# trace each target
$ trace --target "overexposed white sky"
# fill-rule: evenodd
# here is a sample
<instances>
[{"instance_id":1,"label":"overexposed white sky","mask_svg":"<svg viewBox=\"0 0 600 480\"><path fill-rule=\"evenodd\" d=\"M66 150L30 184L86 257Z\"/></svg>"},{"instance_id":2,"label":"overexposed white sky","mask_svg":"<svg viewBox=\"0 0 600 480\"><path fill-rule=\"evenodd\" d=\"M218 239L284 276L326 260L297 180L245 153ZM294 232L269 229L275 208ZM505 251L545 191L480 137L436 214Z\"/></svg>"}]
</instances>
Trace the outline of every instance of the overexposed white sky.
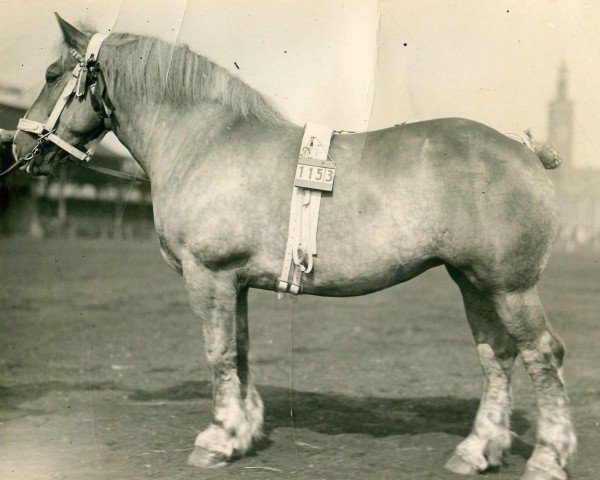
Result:
<instances>
[{"instance_id":1,"label":"overexposed white sky","mask_svg":"<svg viewBox=\"0 0 600 480\"><path fill-rule=\"evenodd\" d=\"M28 106L42 86L44 69L55 57L60 33L52 12L56 11L73 24L84 21L102 32L123 31L153 35L169 41L189 44L192 49L224 66L272 100L290 119L301 125L310 120L349 130L378 129L398 123L448 116L461 116L478 120L502 131L520 131L530 127L541 140L547 135L547 104L554 95L557 68L563 58L569 68L569 93L575 104L575 140L573 161L576 165L600 167L600 126L596 112L600 112L600 90L595 86L600 76L600 2L589 0L463 0L459 3L448 0L251 0L0 0L0 98ZM25 92L17 100L5 87L16 87Z\"/></svg>"}]
</instances>

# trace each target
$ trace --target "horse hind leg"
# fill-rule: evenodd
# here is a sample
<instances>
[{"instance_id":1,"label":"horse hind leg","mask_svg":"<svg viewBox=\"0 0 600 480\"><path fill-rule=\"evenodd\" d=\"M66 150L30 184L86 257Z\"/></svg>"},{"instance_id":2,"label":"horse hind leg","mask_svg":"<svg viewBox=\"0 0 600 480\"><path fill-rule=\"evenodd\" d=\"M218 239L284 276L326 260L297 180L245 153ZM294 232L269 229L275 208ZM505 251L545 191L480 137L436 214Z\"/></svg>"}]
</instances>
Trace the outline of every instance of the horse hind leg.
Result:
<instances>
[{"instance_id":1,"label":"horse hind leg","mask_svg":"<svg viewBox=\"0 0 600 480\"><path fill-rule=\"evenodd\" d=\"M562 365L564 350L562 342L548 322L535 287L507 292L493 292L471 286L459 271L448 269L461 288L470 321L479 319L478 325L485 325L483 318L492 319L492 325L502 326L509 336L502 334L497 338L512 339L536 390L539 414L536 446L521 480L567 480L565 468L570 457L575 453L576 439L568 408L568 400L562 374ZM480 343L479 349L483 364L488 363L492 366L490 350ZM502 348L498 349L500 343L490 345L498 364L502 367ZM494 450L489 448L481 457L464 455L460 459L484 459L489 462ZM501 388L497 390L508 392L507 381L503 380L499 369L493 368ZM466 439L466 448L457 447L457 453L473 453L478 451ZM448 465L461 473L471 473L462 467L459 460ZM484 393L481 410L491 396ZM468 463L479 472L477 461ZM488 379L487 393L490 388ZM501 368L506 373L507 368Z\"/></svg>"},{"instance_id":2,"label":"horse hind leg","mask_svg":"<svg viewBox=\"0 0 600 480\"><path fill-rule=\"evenodd\" d=\"M535 287L527 290L492 295L497 311L510 335L515 339L519 352L536 391L539 414L537 432L537 441L532 456L528 461L525 473L521 480L566 480L567 476L565 468L569 459L575 452L577 443L568 407L568 398L565 387L562 372L564 349L563 343L548 322Z\"/></svg>"},{"instance_id":3,"label":"horse hind leg","mask_svg":"<svg viewBox=\"0 0 600 480\"><path fill-rule=\"evenodd\" d=\"M510 448L511 439L509 426L511 409L511 375L517 353L516 344L503 325L489 296L479 293L461 273L449 267L449 272L460 288L462 294L468 321L476 342L480 362L484 375L484 389L472 431L456 448L446 465L448 470L461 474L472 474L484 471L491 467L501 466L503 453Z\"/></svg>"}]
</instances>

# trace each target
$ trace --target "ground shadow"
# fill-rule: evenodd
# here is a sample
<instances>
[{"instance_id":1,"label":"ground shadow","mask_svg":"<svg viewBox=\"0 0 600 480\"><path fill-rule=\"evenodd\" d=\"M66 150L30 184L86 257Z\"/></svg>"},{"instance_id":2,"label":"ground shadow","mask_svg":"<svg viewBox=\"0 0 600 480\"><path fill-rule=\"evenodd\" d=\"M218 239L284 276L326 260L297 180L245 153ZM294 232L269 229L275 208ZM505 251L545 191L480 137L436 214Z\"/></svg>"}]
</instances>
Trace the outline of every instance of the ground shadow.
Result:
<instances>
[{"instance_id":1,"label":"ground shadow","mask_svg":"<svg viewBox=\"0 0 600 480\"><path fill-rule=\"evenodd\" d=\"M72 391L76 390L87 391L92 390L96 391L103 390L117 390L118 388L114 382L98 382L91 384L88 382L77 382L73 383L58 381L43 382L13 385L9 386L0 384L0 415L4 412L15 412L19 411L23 414L31 414L32 410L23 410L20 406L22 403L35 400L42 397L51 391ZM46 412L35 410L39 415Z\"/></svg>"},{"instance_id":2,"label":"ground shadow","mask_svg":"<svg viewBox=\"0 0 600 480\"><path fill-rule=\"evenodd\" d=\"M278 427L291 427L290 407L293 407L295 428L305 428L321 433L333 435L340 434L361 434L376 437L384 437L392 435L444 432L455 435L466 436L470 431L480 399L472 398L468 399L451 396L397 398L371 397L357 397L332 393L318 393L301 391L271 386L257 386L265 404L265 429L267 433ZM211 399L212 387L208 381L189 381L178 385L155 391L137 390L127 397L134 401L178 401L198 399ZM522 434L530 428L531 424L521 409L513 412L511 427L517 434Z\"/></svg>"},{"instance_id":3,"label":"ground shadow","mask_svg":"<svg viewBox=\"0 0 600 480\"><path fill-rule=\"evenodd\" d=\"M327 435L348 434L360 434L379 438L394 435L413 435L427 433L443 432L464 437L470 432L479 402L476 398L465 399L453 396L389 398L381 397L357 397L332 393L319 393L294 390L272 386L257 386L265 404L265 430L267 437L260 446L255 446L255 451L263 449L270 444L268 437L273 430L282 427L292 427L289 407L293 408L293 428L304 428ZM212 396L212 387L209 381L189 381L159 390L136 390L128 391L121 386L108 382L93 385L93 390L117 390L126 392L128 401L138 402L210 400ZM51 391L87 390L91 387L88 383L45 382L8 387L0 385L0 411L19 410L19 404L38 398ZM522 410L514 410L510 428L520 436L532 426ZM512 451L526 459L531 453L532 447L516 438Z\"/></svg>"}]
</instances>

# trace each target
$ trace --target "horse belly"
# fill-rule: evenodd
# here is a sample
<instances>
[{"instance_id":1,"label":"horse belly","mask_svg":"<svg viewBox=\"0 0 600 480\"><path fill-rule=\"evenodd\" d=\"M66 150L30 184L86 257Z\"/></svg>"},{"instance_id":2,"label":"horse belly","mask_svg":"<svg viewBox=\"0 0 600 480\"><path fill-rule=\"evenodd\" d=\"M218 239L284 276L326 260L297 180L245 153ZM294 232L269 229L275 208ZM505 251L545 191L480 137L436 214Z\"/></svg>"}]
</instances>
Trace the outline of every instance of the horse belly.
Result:
<instances>
[{"instance_id":1,"label":"horse belly","mask_svg":"<svg viewBox=\"0 0 600 480\"><path fill-rule=\"evenodd\" d=\"M315 273L307 276L303 280L303 293L320 296L331 296L338 297L366 295L412 279L430 268L443 264L438 258L419 258L405 261L403 264L381 265L377 268L358 268L349 261L348 268L327 270L327 264L319 264L318 260L315 260Z\"/></svg>"},{"instance_id":2,"label":"horse belly","mask_svg":"<svg viewBox=\"0 0 600 480\"><path fill-rule=\"evenodd\" d=\"M349 296L362 295L381 290L413 278L429 268L441 264L435 253L433 238L434 233L427 225L427 219L424 213L415 208L410 212L410 202L405 201L402 206L392 200L391 195L385 203L385 207L382 211L374 212L364 209L353 212L347 209L338 211L344 215L327 215L327 208L319 224L318 245L318 254L314 260L314 271L303 279L304 293L326 296Z\"/></svg>"}]
</instances>

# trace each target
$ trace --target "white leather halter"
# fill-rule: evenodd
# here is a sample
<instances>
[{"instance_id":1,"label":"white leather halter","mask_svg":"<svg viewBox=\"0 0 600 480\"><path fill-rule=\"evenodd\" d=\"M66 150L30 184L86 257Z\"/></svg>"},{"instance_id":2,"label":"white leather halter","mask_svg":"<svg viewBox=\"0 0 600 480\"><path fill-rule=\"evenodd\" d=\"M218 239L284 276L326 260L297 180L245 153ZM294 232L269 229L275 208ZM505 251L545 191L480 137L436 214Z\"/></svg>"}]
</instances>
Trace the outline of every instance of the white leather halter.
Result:
<instances>
[{"instance_id":1,"label":"white leather halter","mask_svg":"<svg viewBox=\"0 0 600 480\"><path fill-rule=\"evenodd\" d=\"M74 94L77 98L85 96L88 90L87 85L88 68L97 60L100 48L107 35L96 33L92 37L89 43L84 57L72 48L69 52L79 61L73 70L72 75L65 86L50 115L44 123L25 118L19 119L17 129L24 132L33 133L38 136L38 147L42 142L50 141L79 160L88 162L93 155L99 143L107 132L106 128L99 137L91 142L86 152L80 150L54 133L56 125L64 108ZM110 114L103 98L102 106L109 116ZM88 87L93 93L96 86L96 82ZM31 161L27 167L29 171Z\"/></svg>"}]
</instances>

